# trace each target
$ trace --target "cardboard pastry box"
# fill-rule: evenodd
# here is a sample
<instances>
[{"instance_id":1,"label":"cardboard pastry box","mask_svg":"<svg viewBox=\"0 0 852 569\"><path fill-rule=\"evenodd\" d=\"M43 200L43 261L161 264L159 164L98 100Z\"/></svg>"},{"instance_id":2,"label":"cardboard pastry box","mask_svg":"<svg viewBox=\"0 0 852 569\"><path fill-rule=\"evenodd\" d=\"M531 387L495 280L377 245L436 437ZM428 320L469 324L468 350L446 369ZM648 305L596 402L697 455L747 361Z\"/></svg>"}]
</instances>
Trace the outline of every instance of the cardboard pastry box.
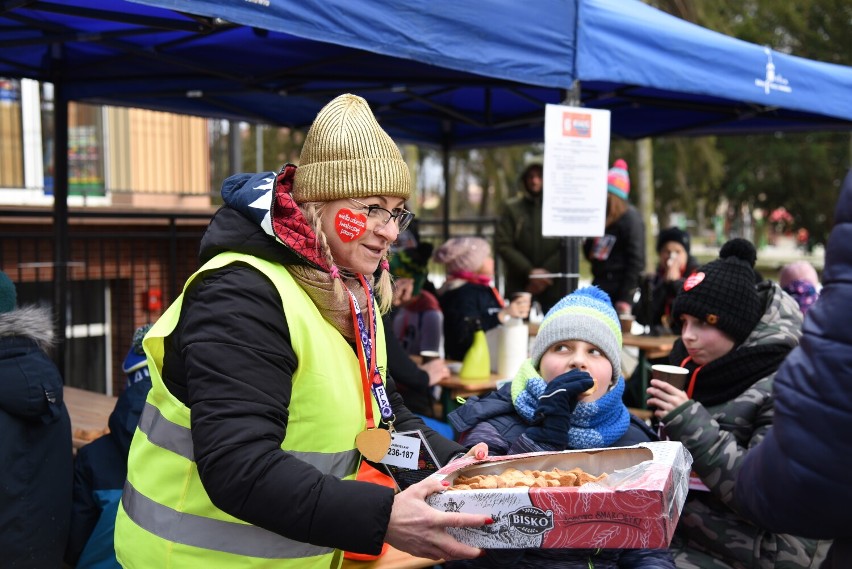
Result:
<instances>
[{"instance_id":1,"label":"cardboard pastry box","mask_svg":"<svg viewBox=\"0 0 852 569\"><path fill-rule=\"evenodd\" d=\"M448 532L461 542L484 548L664 548L670 544L687 493L692 457L679 441L645 443L629 447L534 453L487 458L481 461L468 458L451 463L431 476L453 483L458 475L499 474L509 468L521 470L581 469L592 475L608 474L601 481L587 483L580 487L516 488L461 490L448 490L427 498L431 506L444 511L490 514L495 523L475 528L448 528Z\"/></svg>"}]
</instances>

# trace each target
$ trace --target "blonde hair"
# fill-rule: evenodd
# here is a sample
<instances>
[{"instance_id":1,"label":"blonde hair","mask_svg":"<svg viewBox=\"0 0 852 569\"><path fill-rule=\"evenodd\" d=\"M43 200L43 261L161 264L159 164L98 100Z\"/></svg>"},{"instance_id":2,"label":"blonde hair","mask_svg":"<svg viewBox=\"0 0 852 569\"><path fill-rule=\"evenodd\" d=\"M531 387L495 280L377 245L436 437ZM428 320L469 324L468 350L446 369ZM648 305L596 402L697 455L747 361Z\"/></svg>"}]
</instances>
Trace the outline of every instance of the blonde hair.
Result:
<instances>
[{"instance_id":1,"label":"blonde hair","mask_svg":"<svg viewBox=\"0 0 852 569\"><path fill-rule=\"evenodd\" d=\"M605 227L608 227L623 216L628 211L628 202L621 198L609 192L607 194L607 205Z\"/></svg>"},{"instance_id":2,"label":"blonde hair","mask_svg":"<svg viewBox=\"0 0 852 569\"><path fill-rule=\"evenodd\" d=\"M322 212L327 202L307 202L300 205L304 215L314 232L316 237L317 251L325 260L328 267L332 267L336 265L327 237L323 229L322 218ZM392 308L393 284L389 271L382 269L377 282L372 282L381 315L386 313ZM345 300L345 293L341 279L333 278L333 288L337 299L341 301ZM371 280L373 275L367 275Z\"/></svg>"}]
</instances>

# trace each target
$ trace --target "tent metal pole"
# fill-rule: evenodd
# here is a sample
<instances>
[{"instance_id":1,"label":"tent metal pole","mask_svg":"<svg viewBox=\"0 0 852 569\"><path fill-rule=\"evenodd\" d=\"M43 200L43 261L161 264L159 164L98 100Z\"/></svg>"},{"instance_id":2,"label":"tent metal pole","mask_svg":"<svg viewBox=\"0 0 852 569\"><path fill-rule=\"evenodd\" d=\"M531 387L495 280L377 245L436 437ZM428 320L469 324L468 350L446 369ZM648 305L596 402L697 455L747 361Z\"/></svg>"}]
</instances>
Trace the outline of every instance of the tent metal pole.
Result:
<instances>
[{"instance_id":1,"label":"tent metal pole","mask_svg":"<svg viewBox=\"0 0 852 569\"><path fill-rule=\"evenodd\" d=\"M444 190L442 231L443 242L447 241L450 236L450 182L450 132L451 126L449 121L444 121L443 126L444 134L441 146L442 152L442 160L444 184Z\"/></svg>"},{"instance_id":2,"label":"tent metal pole","mask_svg":"<svg viewBox=\"0 0 852 569\"><path fill-rule=\"evenodd\" d=\"M579 265L579 258L581 243L581 237L562 237L561 261L566 277L559 280L562 287L561 294L566 295L576 290L579 286L579 278L580 274ZM563 104L577 107L581 106L581 88L579 80L575 80L572 84L571 88L565 91L564 96Z\"/></svg>"},{"instance_id":3,"label":"tent metal pole","mask_svg":"<svg viewBox=\"0 0 852 569\"><path fill-rule=\"evenodd\" d=\"M54 179L53 183L54 205L54 259L53 282L53 304L56 321L55 339L56 337L55 362L67 382L70 369L66 366L67 362L66 336L68 299L67 290L67 273L69 250L68 198L69 188L68 154L69 102L66 98L62 81L56 81L54 85L54 129L55 133L54 150Z\"/></svg>"}]
</instances>

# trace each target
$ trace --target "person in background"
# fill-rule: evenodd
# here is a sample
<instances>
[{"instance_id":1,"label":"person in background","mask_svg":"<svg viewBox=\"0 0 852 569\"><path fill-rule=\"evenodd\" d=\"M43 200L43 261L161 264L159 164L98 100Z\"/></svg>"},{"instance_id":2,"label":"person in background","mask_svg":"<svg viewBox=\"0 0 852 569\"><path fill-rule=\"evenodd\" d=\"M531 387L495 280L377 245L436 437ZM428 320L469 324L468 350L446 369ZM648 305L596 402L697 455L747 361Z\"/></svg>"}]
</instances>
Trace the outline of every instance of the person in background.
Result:
<instances>
[{"instance_id":1,"label":"person in background","mask_svg":"<svg viewBox=\"0 0 852 569\"><path fill-rule=\"evenodd\" d=\"M127 474L127 459L131 441L139 421L151 383L142 341L151 324L147 324L136 329L129 351L123 363L123 369L127 376L127 385L117 400L115 407L109 418L109 432L78 450L74 466L74 484L70 531L65 554L66 563L79 569L92 569L121 568L115 556L114 543L115 517Z\"/></svg>"},{"instance_id":2,"label":"person in background","mask_svg":"<svg viewBox=\"0 0 852 569\"><path fill-rule=\"evenodd\" d=\"M521 367L511 383L484 397L475 396L449 415L450 422L461 435L462 444L486 443L491 453L497 455L519 454L529 452L625 446L656 440L654 433L641 421L631 416L622 401L625 381L620 372L621 333L619 320L607 294L591 285L562 298L546 315L532 346L531 357ZM489 550L485 558L448 564L448 568L509 566L517 567L604 568L632 569L636 568L675 569L669 550L647 549L530 549L530 550Z\"/></svg>"},{"instance_id":3,"label":"person in background","mask_svg":"<svg viewBox=\"0 0 852 569\"><path fill-rule=\"evenodd\" d=\"M127 376L126 388L140 381L146 380L150 382L150 372L148 368L147 361L142 345L142 341L145 335L153 324L148 323L136 329L134 333L130 348L122 365L122 370Z\"/></svg>"},{"instance_id":4,"label":"person in background","mask_svg":"<svg viewBox=\"0 0 852 569\"><path fill-rule=\"evenodd\" d=\"M808 261L800 260L786 264L779 273L779 286L796 300L802 313L806 314L819 297L821 285L815 268Z\"/></svg>"},{"instance_id":5,"label":"person in background","mask_svg":"<svg viewBox=\"0 0 852 569\"><path fill-rule=\"evenodd\" d=\"M586 259L590 262L593 278L592 284L598 286L608 294L619 314L631 314L635 291L639 286L642 274L645 269L645 227L641 215L628 201L630 190L630 182L627 163L622 159L618 159L608 173L607 198L605 233L602 237L590 238L584 241L583 249Z\"/></svg>"},{"instance_id":6,"label":"person in background","mask_svg":"<svg viewBox=\"0 0 852 569\"><path fill-rule=\"evenodd\" d=\"M390 270L395 280L395 293L393 310L389 313L392 326L388 327L408 354L417 355L424 351L441 352L443 340L443 316L437 297L422 288L428 276L428 263L433 251L433 246L428 243L420 243L415 246L401 250L390 258Z\"/></svg>"},{"instance_id":7,"label":"person in background","mask_svg":"<svg viewBox=\"0 0 852 569\"><path fill-rule=\"evenodd\" d=\"M64 383L61 374L47 353L54 344L53 318L49 308L36 306L17 306L17 289L5 272L0 271L0 438L0 553L3 567L34 569L61 567L69 526L72 495L72 439L70 418L63 399Z\"/></svg>"},{"instance_id":8,"label":"person in background","mask_svg":"<svg viewBox=\"0 0 852 569\"><path fill-rule=\"evenodd\" d=\"M450 239L435 251L433 260L446 266L447 280L437 293L444 318L444 345L446 357L452 360L462 360L473 342L473 337L478 325L486 332L506 322L511 318L527 318L531 304L529 295L521 295L507 304L493 285L494 263L489 243L484 239L477 237L457 237Z\"/></svg>"},{"instance_id":9,"label":"person in background","mask_svg":"<svg viewBox=\"0 0 852 569\"><path fill-rule=\"evenodd\" d=\"M442 346L442 325L443 319L438 302L434 295L422 289L428 274L427 264L433 248L429 243L418 243L413 235L408 238L409 247L396 251L391 257L390 270L394 278L393 308L383 316L384 326L389 332L386 336L386 346L388 358L388 370L407 408L425 419L433 418L435 398L434 389L439 382L449 376L449 370L442 357L416 363L410 356L420 357L421 351L439 353ZM435 425L426 420L427 424Z\"/></svg>"},{"instance_id":10,"label":"person in background","mask_svg":"<svg viewBox=\"0 0 852 569\"><path fill-rule=\"evenodd\" d=\"M288 164L278 173L238 174L224 181L223 204L209 224L201 243L202 268L189 278L182 293L144 337L152 384L130 451L127 480L116 519L115 554L123 567L337 567L344 551L378 555L385 542L414 556L449 559L477 557L482 550L458 542L444 530L449 526L482 526L490 516L443 512L431 508L424 499L445 487L429 477L396 494L391 488L355 480L363 455L378 458L391 446L391 426L398 431L421 429L442 466L469 450L433 432L406 408L388 375L384 329L379 314L391 307L392 288L386 254L413 217L403 206L411 191L410 171L397 146L377 122L365 99L348 93L334 98L318 113L305 138L298 167ZM470 456L485 457L485 445L470 449Z\"/></svg>"},{"instance_id":11,"label":"person in background","mask_svg":"<svg viewBox=\"0 0 852 569\"><path fill-rule=\"evenodd\" d=\"M835 539L822 569L843 569L852 567L852 527L849 522L852 509L852 488L850 481L852 460L852 391L849 378L852 373L852 322L846 317L852 302L852 169L846 175L835 212L835 223L828 242L821 295L818 302L810 308L804 321L801 344L789 354L776 374L773 389L775 412L772 429L758 446L754 447L742 463L734 493L737 510L761 526L776 532L789 532L813 538Z\"/></svg>"},{"instance_id":12,"label":"person in background","mask_svg":"<svg viewBox=\"0 0 852 569\"><path fill-rule=\"evenodd\" d=\"M701 267L687 278L673 304L672 315L681 328L681 336L675 344L670 359L672 364L687 368L691 372L684 391L660 380L650 380L648 407L653 407L665 434L672 440L682 442L692 455L694 480L682 512L671 547L678 567L682 569L702 569L749 567L757 569L818 567L829 544L787 534L773 533L769 528L755 524L738 513L733 494L740 469L746 458L771 430L774 411L771 390L776 370L798 342L801 331L802 316L794 300L770 280L755 286L751 263L744 249L744 258L733 255L715 260Z\"/></svg>"},{"instance_id":13,"label":"person in background","mask_svg":"<svg viewBox=\"0 0 852 569\"><path fill-rule=\"evenodd\" d=\"M672 335L671 307L675 297L682 286L684 279L698 267L698 262L690 253L690 236L686 231L674 226L660 231L657 239L656 248L659 258L657 269L652 275L648 275L642 287L643 292L635 312L637 321L641 324L650 326L652 335Z\"/></svg>"},{"instance_id":14,"label":"person in background","mask_svg":"<svg viewBox=\"0 0 852 569\"><path fill-rule=\"evenodd\" d=\"M539 276L563 272L560 262L560 238L544 237L542 231L543 167L539 162L526 166L520 178L523 192L503 204L495 231L495 247L497 253L503 261L507 296L523 291L532 293L534 301L539 302L545 312L562 297L559 281L551 277Z\"/></svg>"}]
</instances>

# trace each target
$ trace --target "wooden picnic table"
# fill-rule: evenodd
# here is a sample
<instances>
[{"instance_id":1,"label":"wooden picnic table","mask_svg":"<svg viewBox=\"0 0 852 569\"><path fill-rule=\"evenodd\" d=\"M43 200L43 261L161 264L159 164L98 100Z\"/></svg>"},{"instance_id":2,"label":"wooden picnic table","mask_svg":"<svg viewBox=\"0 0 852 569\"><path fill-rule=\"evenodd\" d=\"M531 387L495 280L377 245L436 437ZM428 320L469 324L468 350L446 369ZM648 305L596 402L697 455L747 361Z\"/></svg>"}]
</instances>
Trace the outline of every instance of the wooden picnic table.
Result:
<instances>
[{"instance_id":1,"label":"wooden picnic table","mask_svg":"<svg viewBox=\"0 0 852 569\"><path fill-rule=\"evenodd\" d=\"M70 416L72 429L72 444L75 450L108 432L108 419L114 408L117 398L113 396L69 386L64 386L64 400Z\"/></svg>"}]
</instances>

